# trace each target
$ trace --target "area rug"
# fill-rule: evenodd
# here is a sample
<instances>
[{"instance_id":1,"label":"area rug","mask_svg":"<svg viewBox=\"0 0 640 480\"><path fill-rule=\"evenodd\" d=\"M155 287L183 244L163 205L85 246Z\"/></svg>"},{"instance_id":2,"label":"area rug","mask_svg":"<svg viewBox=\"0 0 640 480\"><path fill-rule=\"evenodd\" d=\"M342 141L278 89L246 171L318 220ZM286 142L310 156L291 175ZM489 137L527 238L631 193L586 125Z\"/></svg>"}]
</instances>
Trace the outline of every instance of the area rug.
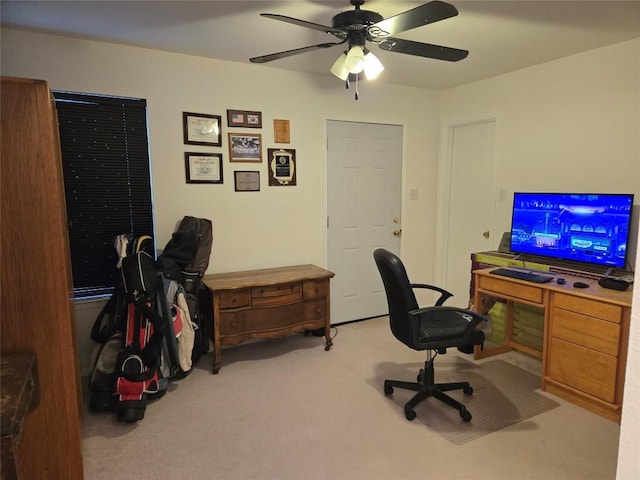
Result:
<instances>
[{"instance_id":1,"label":"area rug","mask_svg":"<svg viewBox=\"0 0 640 480\"><path fill-rule=\"evenodd\" d=\"M436 363L436 382L468 381L474 390L472 396L466 396L460 391L448 392L450 396L464 404L473 417L469 423L462 421L458 411L433 398L421 402L415 409L417 416L414 422L420 422L452 443L461 445L491 433L522 422L559 406L559 403L541 393L541 378L502 360L492 360L478 365L458 357L453 368L440 369ZM415 392L396 388L391 398L404 411L404 405ZM531 428L531 425L522 424L522 428Z\"/></svg>"}]
</instances>

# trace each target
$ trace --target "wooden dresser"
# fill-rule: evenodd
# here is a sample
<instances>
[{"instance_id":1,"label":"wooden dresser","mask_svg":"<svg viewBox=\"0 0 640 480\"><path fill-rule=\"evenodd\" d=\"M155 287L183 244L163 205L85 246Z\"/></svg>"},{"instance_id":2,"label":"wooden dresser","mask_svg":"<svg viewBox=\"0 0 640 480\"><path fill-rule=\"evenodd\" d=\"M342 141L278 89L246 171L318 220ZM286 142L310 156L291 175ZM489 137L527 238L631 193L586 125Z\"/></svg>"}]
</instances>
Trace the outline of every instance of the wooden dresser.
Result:
<instances>
[{"instance_id":1,"label":"wooden dresser","mask_svg":"<svg viewBox=\"0 0 640 480\"><path fill-rule=\"evenodd\" d=\"M304 330L323 329L326 343L325 350L329 350L332 345L330 334L330 281L334 273L313 265L299 265L295 266L206 275L203 277L203 284L211 293L213 305L213 322L212 339L214 346L213 373L218 373L221 366L221 346L236 345L250 338L276 338Z\"/></svg>"}]
</instances>

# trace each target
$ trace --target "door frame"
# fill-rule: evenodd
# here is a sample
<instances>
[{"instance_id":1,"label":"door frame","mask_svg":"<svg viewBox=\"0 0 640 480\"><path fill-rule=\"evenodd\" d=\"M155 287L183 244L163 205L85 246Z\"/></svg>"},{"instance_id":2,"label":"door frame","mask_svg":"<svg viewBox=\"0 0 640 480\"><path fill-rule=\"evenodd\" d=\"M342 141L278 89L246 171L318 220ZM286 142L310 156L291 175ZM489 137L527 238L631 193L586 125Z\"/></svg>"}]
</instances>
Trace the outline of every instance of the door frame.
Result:
<instances>
[{"instance_id":1,"label":"door frame","mask_svg":"<svg viewBox=\"0 0 640 480\"><path fill-rule=\"evenodd\" d=\"M327 226L328 212L328 124L329 121L391 125L402 126L401 191L400 209L401 221L404 222L406 212L405 191L406 193L407 131L407 119L402 119L385 117L384 119L379 116L358 115L339 113L327 113L322 116L322 159L323 163L322 168L323 175L322 184L322 195L323 199L322 212L322 257L323 265L328 266L328 230ZM402 252L404 243L404 239L401 235L400 240L400 252Z\"/></svg>"},{"instance_id":2,"label":"door frame","mask_svg":"<svg viewBox=\"0 0 640 480\"><path fill-rule=\"evenodd\" d=\"M496 206L499 171L499 154L500 150L499 131L499 119L497 114L480 115L474 119L443 122L441 129L441 139L438 165L437 200L436 206L435 277L439 285L447 285L447 271L446 264L449 252L449 245L450 201L452 180L453 142L455 128L492 122L495 124L495 153L493 161L494 178L491 183L494 194L494 206L491 213L491 231L495 233L496 225ZM494 235L492 244L496 247L496 236Z\"/></svg>"}]
</instances>

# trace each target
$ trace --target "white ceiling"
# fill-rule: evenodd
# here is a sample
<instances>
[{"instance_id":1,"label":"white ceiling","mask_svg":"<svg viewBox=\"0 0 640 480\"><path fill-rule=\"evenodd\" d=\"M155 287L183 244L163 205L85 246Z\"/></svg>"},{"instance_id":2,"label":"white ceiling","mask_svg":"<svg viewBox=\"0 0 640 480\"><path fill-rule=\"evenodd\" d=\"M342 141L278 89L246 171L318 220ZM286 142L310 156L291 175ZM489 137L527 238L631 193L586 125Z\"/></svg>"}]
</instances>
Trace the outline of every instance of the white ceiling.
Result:
<instances>
[{"instance_id":1,"label":"white ceiling","mask_svg":"<svg viewBox=\"0 0 640 480\"><path fill-rule=\"evenodd\" d=\"M61 34L244 63L251 57L337 40L322 32L258 16L263 12L280 14L330 26L333 15L353 8L347 0L245 1L58 1L2 0L0 4L1 26ZM373 47L386 69L377 81L419 87L441 89L471 82L607 45L640 37L640 1L546 1L450 0L459 9L459 16L396 35L400 38L470 50L468 59L453 63L383 51ZM341 51L341 47L333 47L259 65L254 68L275 68L328 74L328 70ZM370 0L362 8L378 12L386 18L422 4L427 1Z\"/></svg>"}]
</instances>

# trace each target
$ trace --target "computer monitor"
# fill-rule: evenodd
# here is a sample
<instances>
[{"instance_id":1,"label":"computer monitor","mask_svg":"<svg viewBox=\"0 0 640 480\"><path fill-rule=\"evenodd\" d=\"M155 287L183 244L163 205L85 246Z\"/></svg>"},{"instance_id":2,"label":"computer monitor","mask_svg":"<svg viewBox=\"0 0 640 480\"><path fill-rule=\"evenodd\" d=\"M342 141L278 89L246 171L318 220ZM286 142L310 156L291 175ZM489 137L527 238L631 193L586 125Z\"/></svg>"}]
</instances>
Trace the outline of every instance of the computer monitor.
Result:
<instances>
[{"instance_id":1,"label":"computer monitor","mask_svg":"<svg viewBox=\"0 0 640 480\"><path fill-rule=\"evenodd\" d=\"M550 193L515 192L514 196L511 229L511 252L518 253L623 269L626 265L630 225L634 198L633 194Z\"/></svg>"}]
</instances>

